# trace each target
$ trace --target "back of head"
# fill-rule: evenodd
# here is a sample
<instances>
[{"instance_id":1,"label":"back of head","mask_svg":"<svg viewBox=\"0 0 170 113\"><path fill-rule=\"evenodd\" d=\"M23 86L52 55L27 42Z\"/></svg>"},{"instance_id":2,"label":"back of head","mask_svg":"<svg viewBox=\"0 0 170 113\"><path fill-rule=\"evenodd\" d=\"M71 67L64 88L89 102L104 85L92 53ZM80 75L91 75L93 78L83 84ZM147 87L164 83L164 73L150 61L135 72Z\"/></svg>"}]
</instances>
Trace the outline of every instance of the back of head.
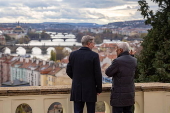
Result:
<instances>
[{"instance_id":1,"label":"back of head","mask_svg":"<svg viewBox=\"0 0 170 113\"><path fill-rule=\"evenodd\" d=\"M87 36L83 36L81 40L82 45L85 46L89 43L87 42L91 42L95 39L94 38L93 36L85 35Z\"/></svg>"},{"instance_id":2,"label":"back of head","mask_svg":"<svg viewBox=\"0 0 170 113\"><path fill-rule=\"evenodd\" d=\"M130 49L129 44L126 42L119 42L121 43L117 43L117 47L123 49L123 53L125 51L128 51L129 53Z\"/></svg>"}]
</instances>

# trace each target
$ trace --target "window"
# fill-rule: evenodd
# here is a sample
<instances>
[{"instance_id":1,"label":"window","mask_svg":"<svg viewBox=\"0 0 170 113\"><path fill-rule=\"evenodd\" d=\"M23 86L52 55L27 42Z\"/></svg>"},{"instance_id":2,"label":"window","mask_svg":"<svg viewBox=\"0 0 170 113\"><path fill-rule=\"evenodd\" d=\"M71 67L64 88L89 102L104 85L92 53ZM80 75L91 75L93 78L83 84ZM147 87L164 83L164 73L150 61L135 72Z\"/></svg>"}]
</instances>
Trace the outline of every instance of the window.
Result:
<instances>
[{"instance_id":1,"label":"window","mask_svg":"<svg viewBox=\"0 0 170 113\"><path fill-rule=\"evenodd\" d=\"M55 78L53 76L53 83L55 83Z\"/></svg>"},{"instance_id":2,"label":"window","mask_svg":"<svg viewBox=\"0 0 170 113\"><path fill-rule=\"evenodd\" d=\"M53 77L51 77L51 81L53 82Z\"/></svg>"}]
</instances>

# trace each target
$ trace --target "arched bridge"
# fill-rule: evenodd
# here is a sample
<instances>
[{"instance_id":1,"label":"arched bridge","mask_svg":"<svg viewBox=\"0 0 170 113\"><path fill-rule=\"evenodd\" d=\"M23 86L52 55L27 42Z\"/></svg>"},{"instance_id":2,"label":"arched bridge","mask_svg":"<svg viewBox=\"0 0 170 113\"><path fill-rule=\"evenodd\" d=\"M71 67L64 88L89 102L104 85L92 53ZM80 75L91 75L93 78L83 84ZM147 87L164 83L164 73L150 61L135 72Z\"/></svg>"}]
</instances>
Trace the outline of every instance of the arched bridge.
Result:
<instances>
[{"instance_id":1,"label":"arched bridge","mask_svg":"<svg viewBox=\"0 0 170 113\"><path fill-rule=\"evenodd\" d=\"M11 52L11 54L17 53L17 49L20 47L24 48L26 50L26 54L32 54L32 49L36 47L40 49L41 49L42 53L43 54L47 54L47 49L51 47L55 48L56 52L57 51L57 47L65 48L66 47L70 48L71 50L75 50L81 47L82 46L78 46L74 45L70 46L54 45L0 45L0 52L4 53L5 49L5 48L9 48Z\"/></svg>"},{"instance_id":2,"label":"arched bridge","mask_svg":"<svg viewBox=\"0 0 170 113\"><path fill-rule=\"evenodd\" d=\"M51 32L47 32L51 37L51 41L52 41L56 39L61 39L65 41L68 39L75 39L76 41L76 39L75 35L71 34L57 33Z\"/></svg>"},{"instance_id":3,"label":"arched bridge","mask_svg":"<svg viewBox=\"0 0 170 113\"><path fill-rule=\"evenodd\" d=\"M51 42L55 41L57 39L62 39L65 43L67 39L74 39L76 41L78 40L75 38L71 38L59 37L52 37L54 38L50 38ZM40 42L44 39L38 39L39 42ZM37 40L37 39L33 39L36 40ZM49 39L48 38L48 40L49 40Z\"/></svg>"}]
</instances>

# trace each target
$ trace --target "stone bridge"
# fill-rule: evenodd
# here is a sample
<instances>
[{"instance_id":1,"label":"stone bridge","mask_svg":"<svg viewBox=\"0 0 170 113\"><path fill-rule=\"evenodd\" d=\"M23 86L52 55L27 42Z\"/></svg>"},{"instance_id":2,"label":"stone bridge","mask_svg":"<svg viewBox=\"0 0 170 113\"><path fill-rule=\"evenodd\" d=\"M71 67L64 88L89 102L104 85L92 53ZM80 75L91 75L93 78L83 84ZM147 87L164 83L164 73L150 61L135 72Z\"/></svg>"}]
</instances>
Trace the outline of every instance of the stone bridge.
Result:
<instances>
[{"instance_id":1,"label":"stone bridge","mask_svg":"<svg viewBox=\"0 0 170 113\"><path fill-rule=\"evenodd\" d=\"M55 38L55 37L51 38L50 39L52 43L54 41L52 40L58 39L62 39L65 43L67 39L77 39L75 38L70 38L58 37ZM42 39L38 39L38 41L41 42L41 40L44 40ZM37 39L33 39L33 40L37 40Z\"/></svg>"},{"instance_id":2,"label":"stone bridge","mask_svg":"<svg viewBox=\"0 0 170 113\"><path fill-rule=\"evenodd\" d=\"M51 32L47 32L47 35L48 33L51 37L51 41L55 40L56 39L60 39L64 40L64 42L68 39L76 39L77 40L75 36L76 35L70 34L59 33L55 32L57 33Z\"/></svg>"},{"instance_id":3,"label":"stone bridge","mask_svg":"<svg viewBox=\"0 0 170 113\"><path fill-rule=\"evenodd\" d=\"M71 49L71 50L75 50L81 47L82 46L75 46L77 45L69 46L55 45L0 45L0 52L2 52L2 54L5 50L5 48L9 48L11 52L11 54L12 54L16 53L18 48L21 47L25 49L26 50L26 54L32 54L32 49L36 47L41 49L42 53L43 54L47 54L47 49L51 47L55 49L56 51L57 49L57 47L62 47L63 48L67 47Z\"/></svg>"},{"instance_id":4,"label":"stone bridge","mask_svg":"<svg viewBox=\"0 0 170 113\"><path fill-rule=\"evenodd\" d=\"M55 39L60 39L64 40L64 42L68 39L77 39L75 38L61 38L63 37L59 38L58 37L56 38L50 38L51 42ZM39 41L41 41L40 39Z\"/></svg>"}]
</instances>

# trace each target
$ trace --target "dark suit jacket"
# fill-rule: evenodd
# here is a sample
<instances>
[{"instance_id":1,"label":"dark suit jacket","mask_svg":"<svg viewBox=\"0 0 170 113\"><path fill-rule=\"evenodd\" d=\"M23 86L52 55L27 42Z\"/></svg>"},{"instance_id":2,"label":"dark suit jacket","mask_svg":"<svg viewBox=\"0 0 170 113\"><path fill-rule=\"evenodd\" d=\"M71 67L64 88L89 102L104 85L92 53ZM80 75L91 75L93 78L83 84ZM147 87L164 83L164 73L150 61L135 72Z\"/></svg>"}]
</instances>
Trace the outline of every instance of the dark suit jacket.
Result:
<instances>
[{"instance_id":1,"label":"dark suit jacket","mask_svg":"<svg viewBox=\"0 0 170 113\"><path fill-rule=\"evenodd\" d=\"M123 52L119 57L115 59L112 63L106 70L106 75L110 77L113 77L113 84L111 92L111 97L110 104L113 106L121 107L125 106L129 106L134 104L135 89L134 84L134 76L137 64L137 62L136 58L132 57L127 51L125 52Z\"/></svg>"},{"instance_id":2,"label":"dark suit jacket","mask_svg":"<svg viewBox=\"0 0 170 113\"><path fill-rule=\"evenodd\" d=\"M72 80L71 98L70 99L71 101L75 101L92 102L96 102L97 100L97 93L101 93L102 91L102 77L100 65L99 59L99 55L96 53L92 51L87 47L81 47L80 49L71 53L69 58L69 62L67 65L66 73Z\"/></svg>"}]
</instances>

